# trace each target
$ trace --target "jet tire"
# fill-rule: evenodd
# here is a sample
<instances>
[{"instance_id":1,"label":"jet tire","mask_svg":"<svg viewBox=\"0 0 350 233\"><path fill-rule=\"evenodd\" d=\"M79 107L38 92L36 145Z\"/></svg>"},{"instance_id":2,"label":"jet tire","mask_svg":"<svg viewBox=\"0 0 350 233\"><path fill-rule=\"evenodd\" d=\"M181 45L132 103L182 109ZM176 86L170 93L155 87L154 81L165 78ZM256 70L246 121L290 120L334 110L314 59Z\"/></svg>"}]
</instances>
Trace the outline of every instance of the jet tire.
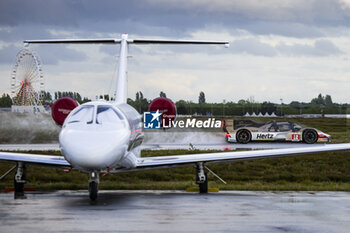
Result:
<instances>
[{"instance_id":1,"label":"jet tire","mask_svg":"<svg viewBox=\"0 0 350 233\"><path fill-rule=\"evenodd\" d=\"M199 183L199 192L202 193L208 193L208 178L206 173L205 176L205 181L203 183Z\"/></svg>"},{"instance_id":2,"label":"jet tire","mask_svg":"<svg viewBox=\"0 0 350 233\"><path fill-rule=\"evenodd\" d=\"M94 181L91 181L89 184L89 196L91 201L95 201L97 199L98 193L98 183Z\"/></svg>"}]
</instances>

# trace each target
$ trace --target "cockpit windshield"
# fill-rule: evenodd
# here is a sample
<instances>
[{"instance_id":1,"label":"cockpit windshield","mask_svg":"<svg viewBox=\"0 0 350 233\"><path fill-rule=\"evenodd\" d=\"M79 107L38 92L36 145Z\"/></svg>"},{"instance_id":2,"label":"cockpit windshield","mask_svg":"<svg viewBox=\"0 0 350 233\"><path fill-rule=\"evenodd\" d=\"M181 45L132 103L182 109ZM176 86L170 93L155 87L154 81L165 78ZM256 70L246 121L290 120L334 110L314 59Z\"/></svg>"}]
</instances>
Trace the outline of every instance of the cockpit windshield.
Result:
<instances>
[{"instance_id":1,"label":"cockpit windshield","mask_svg":"<svg viewBox=\"0 0 350 233\"><path fill-rule=\"evenodd\" d=\"M98 124L109 123L117 123L124 119L122 115L118 112L111 106L109 106L101 105L97 107L96 123Z\"/></svg>"},{"instance_id":2,"label":"cockpit windshield","mask_svg":"<svg viewBox=\"0 0 350 233\"><path fill-rule=\"evenodd\" d=\"M81 123L92 124L93 120L93 116L94 106L92 105L84 105L71 116L68 122L69 123Z\"/></svg>"},{"instance_id":3,"label":"cockpit windshield","mask_svg":"<svg viewBox=\"0 0 350 233\"><path fill-rule=\"evenodd\" d=\"M96 114L95 111L95 106L93 105L83 105L75 112L70 117L67 122L69 124L77 123L94 124L100 124L98 125L107 124L119 124L121 121L123 126L125 126L124 118L122 114L111 106L107 105L100 105L96 107ZM96 118L93 117L96 116Z\"/></svg>"}]
</instances>

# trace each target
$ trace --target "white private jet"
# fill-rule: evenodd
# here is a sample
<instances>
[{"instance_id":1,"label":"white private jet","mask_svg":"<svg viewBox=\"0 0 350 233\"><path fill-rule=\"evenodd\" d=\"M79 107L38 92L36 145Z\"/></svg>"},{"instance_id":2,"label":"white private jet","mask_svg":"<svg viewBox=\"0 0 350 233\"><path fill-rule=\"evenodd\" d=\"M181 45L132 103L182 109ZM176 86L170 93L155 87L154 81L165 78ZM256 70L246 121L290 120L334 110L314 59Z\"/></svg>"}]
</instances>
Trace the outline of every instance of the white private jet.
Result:
<instances>
[{"instance_id":1,"label":"white private jet","mask_svg":"<svg viewBox=\"0 0 350 233\"><path fill-rule=\"evenodd\" d=\"M140 154L143 137L141 116L134 108L127 104L127 66L128 44L201 44L224 45L228 47L229 42L225 41L168 40L148 39L128 39L128 34L123 34L121 39L96 39L40 40L28 40L23 42L26 44L41 43L102 44L120 44L119 65L115 102L97 101L88 102L77 107L69 113L63 121L63 125L59 137L60 150L63 156L57 156L19 153L0 152L0 160L13 162L17 164L9 171L5 175L16 169L14 180L15 196L24 195L24 186L26 174L26 165L36 165L60 167L67 169L74 169L89 173L89 195L91 200L95 200L98 194L99 173L116 173L193 165L197 167L196 182L201 193L206 193L208 189L208 183L205 165L210 163L229 162L274 157L279 157L310 153L350 149L350 143L326 145L311 147L251 151L208 153L200 154L165 156L142 158ZM64 108L57 111L64 112Z\"/></svg>"}]
</instances>

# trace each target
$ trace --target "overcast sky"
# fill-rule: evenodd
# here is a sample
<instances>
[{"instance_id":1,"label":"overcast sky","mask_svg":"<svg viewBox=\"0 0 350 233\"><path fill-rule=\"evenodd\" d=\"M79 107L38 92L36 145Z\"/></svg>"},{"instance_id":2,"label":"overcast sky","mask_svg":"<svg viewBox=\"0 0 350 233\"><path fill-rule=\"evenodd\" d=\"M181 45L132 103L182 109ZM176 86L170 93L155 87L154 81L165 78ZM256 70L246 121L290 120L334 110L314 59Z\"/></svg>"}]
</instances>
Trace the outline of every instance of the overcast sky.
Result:
<instances>
[{"instance_id":1,"label":"overcast sky","mask_svg":"<svg viewBox=\"0 0 350 233\"><path fill-rule=\"evenodd\" d=\"M128 33L130 38L162 38L183 39L228 40L232 43L229 49L221 46L166 45L130 45L128 96L134 98L136 91L142 91L147 98L156 98L161 90L175 101L181 99L198 101L199 91L205 91L207 102L236 101L253 97L257 101L269 101L280 103L281 98L285 104L295 100L308 102L319 94L330 94L335 102L350 103L350 0L193 0L153 0L135 1L101 0L97 1L67 0L54 1L42 0L21 1L15 0L0 0L0 93L10 93L10 78L17 52L23 48L22 40L29 39L82 38L120 38L122 33ZM45 90L53 92L57 90L68 91L76 91L91 98L97 94L112 93L115 89L115 72L119 46L113 45L31 45L30 48L36 50L41 58L45 81Z\"/></svg>"}]
</instances>

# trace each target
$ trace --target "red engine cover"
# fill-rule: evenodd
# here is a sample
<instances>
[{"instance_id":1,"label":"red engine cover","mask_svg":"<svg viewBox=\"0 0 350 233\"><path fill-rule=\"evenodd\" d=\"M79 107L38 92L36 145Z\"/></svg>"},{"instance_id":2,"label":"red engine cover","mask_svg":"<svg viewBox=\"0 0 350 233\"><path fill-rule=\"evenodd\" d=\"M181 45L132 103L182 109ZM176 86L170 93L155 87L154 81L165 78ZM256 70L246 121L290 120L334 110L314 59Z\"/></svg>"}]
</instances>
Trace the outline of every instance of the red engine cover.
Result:
<instances>
[{"instance_id":1,"label":"red engine cover","mask_svg":"<svg viewBox=\"0 0 350 233\"><path fill-rule=\"evenodd\" d=\"M162 113L161 118L161 125L163 128L163 122L165 123L165 127L171 126L171 122L175 120L176 116L176 107L174 103L169 99L164 97L159 97L155 99L154 99L149 106L149 108L148 110L153 112L158 110Z\"/></svg>"},{"instance_id":2,"label":"red engine cover","mask_svg":"<svg viewBox=\"0 0 350 233\"><path fill-rule=\"evenodd\" d=\"M51 108L52 116L53 120L59 125L63 125L64 122L66 118L72 110L76 108L78 105L77 101L69 97L63 97L54 102Z\"/></svg>"}]
</instances>

